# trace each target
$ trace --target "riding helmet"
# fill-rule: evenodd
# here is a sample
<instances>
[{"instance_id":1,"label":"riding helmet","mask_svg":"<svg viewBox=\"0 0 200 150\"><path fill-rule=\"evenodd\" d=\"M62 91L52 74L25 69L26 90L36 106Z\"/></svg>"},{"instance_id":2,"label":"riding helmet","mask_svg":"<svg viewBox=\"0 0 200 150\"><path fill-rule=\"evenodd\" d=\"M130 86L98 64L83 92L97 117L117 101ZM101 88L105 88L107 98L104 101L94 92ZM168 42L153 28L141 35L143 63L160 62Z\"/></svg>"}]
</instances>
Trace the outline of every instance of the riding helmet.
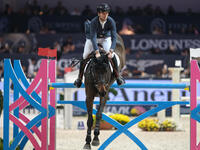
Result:
<instances>
[{"instance_id":1,"label":"riding helmet","mask_svg":"<svg viewBox=\"0 0 200 150\"><path fill-rule=\"evenodd\" d=\"M97 6L97 10L98 14L100 12L110 12L110 10L111 10L109 5L106 3L101 3L101 4Z\"/></svg>"}]
</instances>

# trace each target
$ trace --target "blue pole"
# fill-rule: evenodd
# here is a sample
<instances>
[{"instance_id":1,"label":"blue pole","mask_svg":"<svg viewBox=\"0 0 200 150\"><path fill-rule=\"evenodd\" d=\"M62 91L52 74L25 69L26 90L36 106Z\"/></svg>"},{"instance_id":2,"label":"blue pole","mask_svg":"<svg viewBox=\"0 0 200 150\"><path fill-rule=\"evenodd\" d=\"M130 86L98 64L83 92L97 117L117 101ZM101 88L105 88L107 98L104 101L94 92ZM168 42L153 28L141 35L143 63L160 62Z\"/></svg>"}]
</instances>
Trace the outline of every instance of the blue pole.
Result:
<instances>
[{"instance_id":1,"label":"blue pole","mask_svg":"<svg viewBox=\"0 0 200 150\"><path fill-rule=\"evenodd\" d=\"M189 104L191 103L188 101L107 101L106 104L109 105L109 104L114 105L112 104L121 105L154 105L167 104L165 105L169 104L178 105L176 104L180 105L184 105ZM58 99L57 104L78 104L85 105L85 101L78 101L66 100L62 101L64 100L59 100ZM97 101L94 101L94 104L98 104L101 102Z\"/></svg>"},{"instance_id":2,"label":"blue pole","mask_svg":"<svg viewBox=\"0 0 200 150\"><path fill-rule=\"evenodd\" d=\"M157 83L127 83L121 86L119 86L115 83L110 87L113 88L151 88L168 89L183 89L188 87L190 86L184 83L169 83L165 84ZM72 84L74 83L53 83L49 84L50 87L57 88L74 88L76 87ZM80 87L83 88L85 87L84 84Z\"/></svg>"}]
</instances>

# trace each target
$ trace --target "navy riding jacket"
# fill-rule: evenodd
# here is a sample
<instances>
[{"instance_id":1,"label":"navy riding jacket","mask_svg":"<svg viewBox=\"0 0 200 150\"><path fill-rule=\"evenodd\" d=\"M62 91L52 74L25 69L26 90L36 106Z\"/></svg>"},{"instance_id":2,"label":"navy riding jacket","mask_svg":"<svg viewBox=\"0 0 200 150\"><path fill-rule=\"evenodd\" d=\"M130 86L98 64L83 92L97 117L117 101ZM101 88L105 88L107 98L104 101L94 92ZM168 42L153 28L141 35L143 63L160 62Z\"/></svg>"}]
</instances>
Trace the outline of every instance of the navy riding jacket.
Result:
<instances>
[{"instance_id":1,"label":"navy riding jacket","mask_svg":"<svg viewBox=\"0 0 200 150\"><path fill-rule=\"evenodd\" d=\"M116 44L117 35L116 30L116 24L114 20L114 19L109 16L108 17L106 22L104 26L104 28L102 28L102 26L99 20L99 17L97 16L90 21L92 22L88 22L88 20L85 25L89 24L90 25L90 29L88 34L88 29L86 29L86 38L87 38L91 39L93 46L94 50L98 50L97 39L98 38L104 38L111 37L111 42L112 40L111 48L109 48L115 50Z\"/></svg>"}]
</instances>

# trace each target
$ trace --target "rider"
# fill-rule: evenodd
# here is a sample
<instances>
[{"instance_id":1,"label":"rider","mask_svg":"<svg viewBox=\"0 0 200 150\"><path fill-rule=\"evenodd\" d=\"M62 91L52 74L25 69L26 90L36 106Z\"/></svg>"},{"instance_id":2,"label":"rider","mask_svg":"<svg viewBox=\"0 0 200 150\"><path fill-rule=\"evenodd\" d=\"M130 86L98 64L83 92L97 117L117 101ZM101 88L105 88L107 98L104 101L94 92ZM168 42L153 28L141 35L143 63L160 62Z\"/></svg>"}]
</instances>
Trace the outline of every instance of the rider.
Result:
<instances>
[{"instance_id":1,"label":"rider","mask_svg":"<svg viewBox=\"0 0 200 150\"><path fill-rule=\"evenodd\" d=\"M109 16L110 8L109 4L103 3L99 5L98 4L97 9L98 15L89 22L89 32L88 34L86 30L86 42L84 48L83 58L80 63L80 68L79 72L78 79L75 80L74 85L79 88L80 87L82 83L82 79L84 71L85 66L87 62L87 57L94 49L96 58L100 57L99 48L98 49L98 44L102 45L104 50L108 53L108 57L111 59L114 66L114 72L117 82L118 85L123 85L125 82L123 78L119 75L117 60L115 54L112 52L115 50L116 44L117 35L116 30L116 24L114 20L114 19Z\"/></svg>"}]
</instances>

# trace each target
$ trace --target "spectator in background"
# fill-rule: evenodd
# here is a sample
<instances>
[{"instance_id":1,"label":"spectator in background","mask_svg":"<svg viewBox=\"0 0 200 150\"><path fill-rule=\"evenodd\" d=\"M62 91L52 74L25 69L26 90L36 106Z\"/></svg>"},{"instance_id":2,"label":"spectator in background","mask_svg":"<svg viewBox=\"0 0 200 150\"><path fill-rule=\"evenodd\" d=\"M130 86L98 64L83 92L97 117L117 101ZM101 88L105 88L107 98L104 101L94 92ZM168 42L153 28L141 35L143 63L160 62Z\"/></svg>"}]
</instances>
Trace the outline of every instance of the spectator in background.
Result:
<instances>
[{"instance_id":1,"label":"spectator in background","mask_svg":"<svg viewBox=\"0 0 200 150\"><path fill-rule=\"evenodd\" d=\"M62 54L61 44L57 41L54 43L54 45L53 49L57 49L57 60L59 60Z\"/></svg>"},{"instance_id":2,"label":"spectator in background","mask_svg":"<svg viewBox=\"0 0 200 150\"><path fill-rule=\"evenodd\" d=\"M35 68L36 62L37 61L33 58L29 59L28 60L29 64L28 69L28 75L26 75L30 78L34 78L36 74Z\"/></svg>"},{"instance_id":3,"label":"spectator in background","mask_svg":"<svg viewBox=\"0 0 200 150\"><path fill-rule=\"evenodd\" d=\"M140 65L141 58L144 54L145 53L141 50L137 51L135 54L136 58L135 69L132 70L132 76L135 78L142 78L147 77L147 73L145 73L145 68L140 66L139 63Z\"/></svg>"},{"instance_id":4,"label":"spectator in background","mask_svg":"<svg viewBox=\"0 0 200 150\"><path fill-rule=\"evenodd\" d=\"M48 25L43 25L45 26L42 26L39 33L41 34L45 34L49 33L49 30Z\"/></svg>"},{"instance_id":5,"label":"spectator in background","mask_svg":"<svg viewBox=\"0 0 200 150\"><path fill-rule=\"evenodd\" d=\"M157 16L164 16L164 14L161 9L160 6L156 6L155 10L154 11L154 15Z\"/></svg>"},{"instance_id":6,"label":"spectator in background","mask_svg":"<svg viewBox=\"0 0 200 150\"><path fill-rule=\"evenodd\" d=\"M196 26L194 25L190 25L187 31L188 34L192 34L197 35L199 34L199 32Z\"/></svg>"},{"instance_id":7,"label":"spectator in background","mask_svg":"<svg viewBox=\"0 0 200 150\"><path fill-rule=\"evenodd\" d=\"M152 33L154 35L159 35L163 34L163 33L162 29L158 26L154 26Z\"/></svg>"},{"instance_id":8,"label":"spectator in background","mask_svg":"<svg viewBox=\"0 0 200 150\"><path fill-rule=\"evenodd\" d=\"M125 18L123 22L122 28L119 32L120 35L134 35L135 33L133 28L132 27L133 23L131 19L127 18Z\"/></svg>"},{"instance_id":9,"label":"spectator in background","mask_svg":"<svg viewBox=\"0 0 200 150\"><path fill-rule=\"evenodd\" d=\"M137 34L144 34L145 32L145 31L142 25L138 24L137 24L134 29L136 35Z\"/></svg>"},{"instance_id":10,"label":"spectator in background","mask_svg":"<svg viewBox=\"0 0 200 150\"><path fill-rule=\"evenodd\" d=\"M2 52L6 54L12 54L12 50L10 46L9 42L5 42L4 47Z\"/></svg>"},{"instance_id":11,"label":"spectator in background","mask_svg":"<svg viewBox=\"0 0 200 150\"><path fill-rule=\"evenodd\" d=\"M152 7L152 4L149 4L145 6L143 12L144 10L144 15L151 16L154 14L154 11Z\"/></svg>"},{"instance_id":12,"label":"spectator in background","mask_svg":"<svg viewBox=\"0 0 200 150\"><path fill-rule=\"evenodd\" d=\"M164 78L169 78L169 74L168 67L165 63L162 69L162 72L161 77Z\"/></svg>"},{"instance_id":13,"label":"spectator in background","mask_svg":"<svg viewBox=\"0 0 200 150\"><path fill-rule=\"evenodd\" d=\"M188 8L187 12L186 13L187 16L191 16L194 15L194 14L191 8Z\"/></svg>"},{"instance_id":14,"label":"spectator in background","mask_svg":"<svg viewBox=\"0 0 200 150\"><path fill-rule=\"evenodd\" d=\"M143 11L140 6L137 6L136 10L135 11L135 16L140 16L144 15Z\"/></svg>"},{"instance_id":15,"label":"spectator in background","mask_svg":"<svg viewBox=\"0 0 200 150\"><path fill-rule=\"evenodd\" d=\"M119 32L120 35L134 35L135 33L133 28L129 25L123 24L122 28Z\"/></svg>"},{"instance_id":16,"label":"spectator in background","mask_svg":"<svg viewBox=\"0 0 200 150\"><path fill-rule=\"evenodd\" d=\"M48 15L50 10L49 11L49 7L48 4L45 4L41 10L42 11L42 15Z\"/></svg>"},{"instance_id":17,"label":"spectator in background","mask_svg":"<svg viewBox=\"0 0 200 150\"><path fill-rule=\"evenodd\" d=\"M124 12L122 8L118 6L115 7L115 12L113 13L117 16L121 16L124 15Z\"/></svg>"},{"instance_id":18,"label":"spectator in background","mask_svg":"<svg viewBox=\"0 0 200 150\"><path fill-rule=\"evenodd\" d=\"M186 28L184 27L182 27L180 33L181 34L186 34Z\"/></svg>"},{"instance_id":19,"label":"spectator in background","mask_svg":"<svg viewBox=\"0 0 200 150\"><path fill-rule=\"evenodd\" d=\"M59 16L63 16L68 14L68 10L64 7L61 1L58 1L57 5L54 10L54 14Z\"/></svg>"},{"instance_id":20,"label":"spectator in background","mask_svg":"<svg viewBox=\"0 0 200 150\"><path fill-rule=\"evenodd\" d=\"M13 14L13 10L9 4L6 4L5 7L4 14L7 15L12 15Z\"/></svg>"},{"instance_id":21,"label":"spectator in background","mask_svg":"<svg viewBox=\"0 0 200 150\"><path fill-rule=\"evenodd\" d=\"M160 48L153 48L149 51L151 51L151 54L158 54L159 55L163 53L161 51Z\"/></svg>"},{"instance_id":22,"label":"spectator in background","mask_svg":"<svg viewBox=\"0 0 200 150\"><path fill-rule=\"evenodd\" d=\"M79 9L78 8L74 8L72 12L71 13L72 16L80 16L81 14Z\"/></svg>"},{"instance_id":23,"label":"spectator in background","mask_svg":"<svg viewBox=\"0 0 200 150\"><path fill-rule=\"evenodd\" d=\"M134 10L132 6L129 6L127 12L125 13L129 16L133 16L134 14Z\"/></svg>"},{"instance_id":24,"label":"spectator in background","mask_svg":"<svg viewBox=\"0 0 200 150\"><path fill-rule=\"evenodd\" d=\"M86 17L90 19L90 17L94 16L93 15L93 12L90 7L89 5L86 5L84 9L81 14L81 15Z\"/></svg>"},{"instance_id":25,"label":"spectator in background","mask_svg":"<svg viewBox=\"0 0 200 150\"><path fill-rule=\"evenodd\" d=\"M174 16L176 13L174 7L171 5L170 5L167 10L167 15L172 16Z\"/></svg>"},{"instance_id":26,"label":"spectator in background","mask_svg":"<svg viewBox=\"0 0 200 150\"><path fill-rule=\"evenodd\" d=\"M173 55L177 55L178 53L178 52L175 46L174 45L170 45L167 51L166 50L166 54Z\"/></svg>"},{"instance_id":27,"label":"spectator in background","mask_svg":"<svg viewBox=\"0 0 200 150\"><path fill-rule=\"evenodd\" d=\"M189 77L190 73L190 60L189 49L185 49L181 51L181 56L183 56L183 58L184 58L182 62L182 66L185 68L183 72L181 74L182 77Z\"/></svg>"},{"instance_id":28,"label":"spectator in background","mask_svg":"<svg viewBox=\"0 0 200 150\"><path fill-rule=\"evenodd\" d=\"M40 10L40 6L38 4L37 0L33 0L33 3L29 5L29 6L31 10L33 15L39 15Z\"/></svg>"},{"instance_id":29,"label":"spectator in background","mask_svg":"<svg viewBox=\"0 0 200 150\"><path fill-rule=\"evenodd\" d=\"M26 54L27 52L25 48L25 42L24 41L20 41L17 49L17 53L20 54Z\"/></svg>"},{"instance_id":30,"label":"spectator in background","mask_svg":"<svg viewBox=\"0 0 200 150\"><path fill-rule=\"evenodd\" d=\"M63 45L63 49L62 54L66 54L74 51L75 49L75 45L73 44L72 37L67 37L66 41Z\"/></svg>"},{"instance_id":31,"label":"spectator in background","mask_svg":"<svg viewBox=\"0 0 200 150\"><path fill-rule=\"evenodd\" d=\"M126 55L130 55L131 54L131 50L130 47L128 47L125 49Z\"/></svg>"},{"instance_id":32,"label":"spectator in background","mask_svg":"<svg viewBox=\"0 0 200 150\"><path fill-rule=\"evenodd\" d=\"M3 39L4 38L0 36L0 53L3 52L4 46Z\"/></svg>"}]
</instances>

